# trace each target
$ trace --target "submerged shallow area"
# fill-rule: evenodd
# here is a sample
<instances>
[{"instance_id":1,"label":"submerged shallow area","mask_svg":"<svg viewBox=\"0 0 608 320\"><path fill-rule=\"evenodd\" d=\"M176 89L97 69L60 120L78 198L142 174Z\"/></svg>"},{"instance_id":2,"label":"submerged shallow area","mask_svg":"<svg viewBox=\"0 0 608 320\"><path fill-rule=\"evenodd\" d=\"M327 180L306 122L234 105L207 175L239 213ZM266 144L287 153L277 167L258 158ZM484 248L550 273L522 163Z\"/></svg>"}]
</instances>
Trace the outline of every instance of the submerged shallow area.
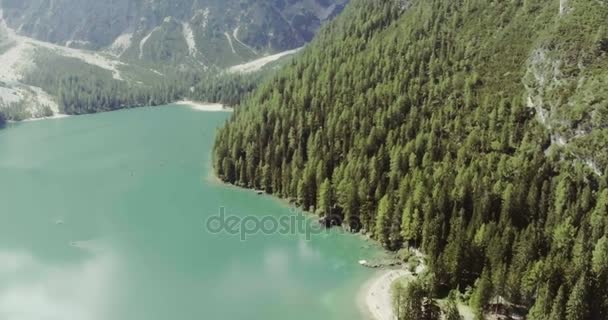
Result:
<instances>
[{"instance_id":1,"label":"submerged shallow area","mask_svg":"<svg viewBox=\"0 0 608 320\"><path fill-rule=\"evenodd\" d=\"M334 231L313 233L310 237L298 230L294 232L250 233L244 241L239 233L210 232L207 219L221 214L258 221L296 215L292 209L274 198L219 183L212 177L210 164L214 132L230 115L223 112L200 112L187 107L172 105L25 123L11 124L0 133L0 318L21 320L60 319L96 320L215 319L364 319L356 303L359 289L372 272L359 266L357 261L381 254L379 249L355 236Z\"/></svg>"}]
</instances>

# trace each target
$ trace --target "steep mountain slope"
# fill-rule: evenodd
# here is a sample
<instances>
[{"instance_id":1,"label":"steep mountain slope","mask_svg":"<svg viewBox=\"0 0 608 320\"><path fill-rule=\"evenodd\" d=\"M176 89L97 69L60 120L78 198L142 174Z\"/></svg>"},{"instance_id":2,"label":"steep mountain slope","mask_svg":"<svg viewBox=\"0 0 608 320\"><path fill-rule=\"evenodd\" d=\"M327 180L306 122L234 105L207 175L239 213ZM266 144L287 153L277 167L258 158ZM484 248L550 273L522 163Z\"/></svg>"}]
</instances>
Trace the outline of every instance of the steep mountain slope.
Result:
<instances>
[{"instance_id":1,"label":"steep mountain slope","mask_svg":"<svg viewBox=\"0 0 608 320\"><path fill-rule=\"evenodd\" d=\"M152 83L159 80L160 74L155 70L135 65L130 65L107 54L70 48L49 43L18 35L12 30L6 26L5 21L0 18L0 111L11 120L21 120L27 118L49 116L67 110L60 110L61 103L58 96L49 90L60 78L84 75L89 78L104 79L108 82L120 83L126 86L130 83ZM51 74L55 77L46 81L39 81L45 73Z\"/></svg>"},{"instance_id":2,"label":"steep mountain slope","mask_svg":"<svg viewBox=\"0 0 608 320\"><path fill-rule=\"evenodd\" d=\"M182 0L178 1L158 0L149 1L139 0L106 1L86 0L62 0L56 1L34 0L2 0L0 7L4 9L4 16L9 26L19 33L44 41L75 48L106 51L118 57L136 61L175 63L197 62L208 66L215 65L224 67L251 60L262 55L298 48L308 42L322 23L339 12L347 0L306 0L288 1L278 0L270 1L248 0Z\"/></svg>"},{"instance_id":3,"label":"steep mountain slope","mask_svg":"<svg viewBox=\"0 0 608 320\"><path fill-rule=\"evenodd\" d=\"M210 97L222 97L221 103L236 101L253 87L253 80L260 78L257 74L245 79L237 75L221 75L228 68L230 73L245 73L260 70L281 58L293 54L311 38L320 25L341 11L346 0L294 0L290 1L230 0L151 0L100 1L92 0L59 0L55 1L35 0L0 0L0 111L11 120L45 116L61 112L75 114L111 110L124 107L164 103L183 98L206 99ZM227 84L230 93L217 92L223 88L201 81Z\"/></svg>"},{"instance_id":4,"label":"steep mountain slope","mask_svg":"<svg viewBox=\"0 0 608 320\"><path fill-rule=\"evenodd\" d=\"M352 2L335 22L328 25L297 59L250 97L218 134L213 166L224 181L284 196L323 216L339 219L349 228L368 233L387 247L395 250L408 245L421 247L431 260L430 296L449 288L473 287L470 303L479 315L503 308L489 305L505 299L529 312L529 319L607 319L608 315L608 185L605 170L608 163L607 93L605 83L608 78L607 40L608 2L593 0L526 0L522 1L450 0L360 0Z\"/></svg>"}]
</instances>

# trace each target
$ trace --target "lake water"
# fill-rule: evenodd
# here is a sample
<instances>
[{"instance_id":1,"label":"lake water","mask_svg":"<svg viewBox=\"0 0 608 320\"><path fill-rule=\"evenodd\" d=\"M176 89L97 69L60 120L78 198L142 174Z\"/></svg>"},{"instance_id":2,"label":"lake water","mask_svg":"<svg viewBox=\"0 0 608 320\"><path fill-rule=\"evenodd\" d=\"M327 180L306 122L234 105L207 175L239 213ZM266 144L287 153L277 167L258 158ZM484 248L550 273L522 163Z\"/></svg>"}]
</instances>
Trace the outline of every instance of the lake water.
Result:
<instances>
[{"instance_id":1,"label":"lake water","mask_svg":"<svg viewBox=\"0 0 608 320\"><path fill-rule=\"evenodd\" d=\"M339 234L335 231L312 235L309 242L304 234L255 234L242 241L238 235L210 233L205 222L224 207L227 215L277 218L294 215L287 205L269 196L264 196L216 182L210 173L211 152L215 130L229 117L227 113L197 112L186 107L167 106L156 108L144 108L101 114L14 124L0 131L0 320L94 320L293 319L364 319L355 302L359 289L372 272L357 265L357 261L381 254L379 249L353 235Z\"/></svg>"}]
</instances>

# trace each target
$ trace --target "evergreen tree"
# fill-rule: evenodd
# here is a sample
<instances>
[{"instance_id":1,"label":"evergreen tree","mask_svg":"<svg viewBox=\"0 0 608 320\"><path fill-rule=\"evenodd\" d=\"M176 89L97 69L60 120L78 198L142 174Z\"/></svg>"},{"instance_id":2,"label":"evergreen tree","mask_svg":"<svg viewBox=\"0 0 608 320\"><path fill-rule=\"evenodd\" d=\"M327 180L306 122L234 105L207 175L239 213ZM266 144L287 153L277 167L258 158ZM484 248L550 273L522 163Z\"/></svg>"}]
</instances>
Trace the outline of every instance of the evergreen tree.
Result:
<instances>
[{"instance_id":1,"label":"evergreen tree","mask_svg":"<svg viewBox=\"0 0 608 320\"><path fill-rule=\"evenodd\" d=\"M318 203L318 211L321 216L331 216L332 213L331 210L334 201L333 198L333 193L330 180L326 178L319 188Z\"/></svg>"},{"instance_id":2,"label":"evergreen tree","mask_svg":"<svg viewBox=\"0 0 608 320\"><path fill-rule=\"evenodd\" d=\"M548 320L565 320L566 312L566 299L565 292L563 284L558 291L558 294L554 300L550 315L549 316Z\"/></svg>"},{"instance_id":3,"label":"evergreen tree","mask_svg":"<svg viewBox=\"0 0 608 320\"><path fill-rule=\"evenodd\" d=\"M375 230L375 234L379 235L379 241L382 243L388 243L389 240L388 235L388 230L390 221L390 217L392 209L391 201L388 195L385 195L380 201L378 209L378 213L376 219Z\"/></svg>"},{"instance_id":4,"label":"evergreen tree","mask_svg":"<svg viewBox=\"0 0 608 320\"><path fill-rule=\"evenodd\" d=\"M226 125L218 131L213 160L219 177L229 182L258 188L272 180L274 193L321 212L329 210L356 231L365 230L388 249L397 250L405 246L415 246L427 254L429 267L436 276L429 287L443 289L476 285L470 302L479 317L497 295L529 309L529 318L539 320L564 314L556 304L561 284L566 307L571 299L573 308L578 305L571 294L582 275L587 274L586 288L603 292L598 298L585 293L583 305L597 309L590 316L600 314L606 299L598 274L604 274L598 241L608 233L608 181L586 159L597 161L600 169L608 165L605 145L607 128L587 122L597 114L603 120L602 103L607 96L603 85L593 86L580 79L604 79L606 54L597 51L607 32L599 31L608 18L608 8L593 0L582 0L570 3L578 8L558 18L554 3L539 1L411 1L404 7L400 1L352 0L341 16L327 26L296 60L267 80L245 99ZM539 101L552 106L549 129L539 122L541 106L526 108ZM539 88L539 79L557 79L555 87ZM558 134L569 141L561 147L553 142ZM560 72L545 75L554 60ZM586 129L589 134L572 133L573 126ZM328 209L328 198L335 200ZM570 121L553 121L565 117Z\"/></svg>"},{"instance_id":5,"label":"evergreen tree","mask_svg":"<svg viewBox=\"0 0 608 320\"><path fill-rule=\"evenodd\" d=\"M394 292L394 301L397 319L400 320L419 320L424 319L425 315L423 308L426 292L423 285L420 281L412 281L404 287L404 286L399 283L393 288Z\"/></svg>"},{"instance_id":6,"label":"evergreen tree","mask_svg":"<svg viewBox=\"0 0 608 320\"><path fill-rule=\"evenodd\" d=\"M457 307L457 291L453 290L449 293L444 310L444 319L447 320L461 320L462 318Z\"/></svg>"},{"instance_id":7,"label":"evergreen tree","mask_svg":"<svg viewBox=\"0 0 608 320\"><path fill-rule=\"evenodd\" d=\"M569 296L566 306L566 320L580 320L587 319L588 314L589 310L588 299L587 295L588 285L586 276L582 275L578 280L572 289Z\"/></svg>"},{"instance_id":8,"label":"evergreen tree","mask_svg":"<svg viewBox=\"0 0 608 320\"><path fill-rule=\"evenodd\" d=\"M490 302L492 293L492 286L489 275L485 269L481 276L477 282L473 292L470 299L469 304L473 310L477 319L484 319L484 313L486 308Z\"/></svg>"}]
</instances>

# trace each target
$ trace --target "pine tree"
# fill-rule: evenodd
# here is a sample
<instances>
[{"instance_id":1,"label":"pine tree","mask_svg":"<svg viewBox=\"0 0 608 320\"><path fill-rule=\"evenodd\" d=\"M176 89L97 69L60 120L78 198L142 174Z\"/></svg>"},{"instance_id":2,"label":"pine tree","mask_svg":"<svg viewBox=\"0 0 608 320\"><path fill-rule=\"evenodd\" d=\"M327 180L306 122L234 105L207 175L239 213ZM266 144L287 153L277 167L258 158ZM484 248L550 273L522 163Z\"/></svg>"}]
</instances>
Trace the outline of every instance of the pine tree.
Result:
<instances>
[{"instance_id":1,"label":"pine tree","mask_svg":"<svg viewBox=\"0 0 608 320\"><path fill-rule=\"evenodd\" d=\"M420 281L412 281L404 287L400 284L399 284L393 289L398 293L394 294L396 309L395 315L396 313L398 320L420 320L424 318L423 304L425 300L426 292L423 285Z\"/></svg>"},{"instance_id":2,"label":"pine tree","mask_svg":"<svg viewBox=\"0 0 608 320\"><path fill-rule=\"evenodd\" d=\"M470 299L469 304L473 310L477 319L483 319L484 312L490 301L492 297L492 286L488 272L485 269L481 276L478 280L475 287Z\"/></svg>"},{"instance_id":3,"label":"pine tree","mask_svg":"<svg viewBox=\"0 0 608 320\"><path fill-rule=\"evenodd\" d=\"M588 285L586 275L582 275L578 280L572 289L569 296L566 306L566 320L582 320L586 319L589 311L588 299L587 295Z\"/></svg>"},{"instance_id":4,"label":"pine tree","mask_svg":"<svg viewBox=\"0 0 608 320\"><path fill-rule=\"evenodd\" d=\"M592 270L598 279L608 279L608 236L603 236L596 244L592 254Z\"/></svg>"},{"instance_id":5,"label":"pine tree","mask_svg":"<svg viewBox=\"0 0 608 320\"><path fill-rule=\"evenodd\" d=\"M458 310L457 305L457 291L453 290L449 293L444 310L444 319L447 320L459 320L463 319Z\"/></svg>"},{"instance_id":6,"label":"pine tree","mask_svg":"<svg viewBox=\"0 0 608 320\"><path fill-rule=\"evenodd\" d=\"M331 208L333 205L334 200L333 199L333 195L332 188L330 180L326 178L321 185L319 189L319 193L317 202L318 204L318 213L322 216L332 216Z\"/></svg>"},{"instance_id":7,"label":"pine tree","mask_svg":"<svg viewBox=\"0 0 608 320\"><path fill-rule=\"evenodd\" d=\"M553 304L550 315L549 314L548 320L565 320L566 312L566 294L563 284L559 289L556 297L553 302Z\"/></svg>"},{"instance_id":8,"label":"pine tree","mask_svg":"<svg viewBox=\"0 0 608 320\"><path fill-rule=\"evenodd\" d=\"M389 239L389 234L390 218L392 207L391 200L387 194L379 202L378 212L376 218L375 226L375 230L374 234L379 241L387 246Z\"/></svg>"},{"instance_id":9,"label":"pine tree","mask_svg":"<svg viewBox=\"0 0 608 320\"><path fill-rule=\"evenodd\" d=\"M552 304L552 300L549 294L549 289L547 285L543 285L542 287L538 289L538 293L535 301L528 314L528 318L531 320L546 320L547 316L551 311Z\"/></svg>"}]
</instances>

